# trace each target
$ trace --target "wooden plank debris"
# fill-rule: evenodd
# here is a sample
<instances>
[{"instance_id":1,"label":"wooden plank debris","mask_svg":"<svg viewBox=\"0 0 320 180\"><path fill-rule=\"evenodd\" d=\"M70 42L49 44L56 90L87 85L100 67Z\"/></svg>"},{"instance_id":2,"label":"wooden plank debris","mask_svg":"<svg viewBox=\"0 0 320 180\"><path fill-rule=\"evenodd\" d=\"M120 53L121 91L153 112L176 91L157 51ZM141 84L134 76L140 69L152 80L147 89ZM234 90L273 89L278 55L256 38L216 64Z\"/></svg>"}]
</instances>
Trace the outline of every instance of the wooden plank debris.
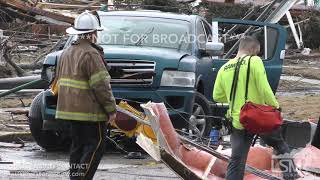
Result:
<instances>
[{"instance_id":1,"label":"wooden plank debris","mask_svg":"<svg viewBox=\"0 0 320 180\"><path fill-rule=\"evenodd\" d=\"M3 142L11 142L19 140L28 141L32 141L34 140L31 134L31 132L0 132L0 141Z\"/></svg>"},{"instance_id":2,"label":"wooden plank debris","mask_svg":"<svg viewBox=\"0 0 320 180\"><path fill-rule=\"evenodd\" d=\"M102 7L103 6L97 5L91 5L93 6L87 5L70 4L53 3L51 3L39 2L37 6L37 7L42 8L58 9L61 10L73 10L77 9L82 8L89 10L96 10Z\"/></svg>"},{"instance_id":3,"label":"wooden plank debris","mask_svg":"<svg viewBox=\"0 0 320 180\"><path fill-rule=\"evenodd\" d=\"M60 21L71 24L73 24L74 20L74 18L51 12L41 9L37 7L32 7L26 3L22 1L18 0L0 0L0 4L16 9L29 14L34 15L38 15L53 19L53 20ZM55 23L59 24L58 22ZM47 21L49 21L48 19ZM41 20L41 17L40 18Z\"/></svg>"},{"instance_id":4,"label":"wooden plank debris","mask_svg":"<svg viewBox=\"0 0 320 180\"><path fill-rule=\"evenodd\" d=\"M24 147L24 144L20 144L10 143L0 142L0 148L20 148Z\"/></svg>"},{"instance_id":5,"label":"wooden plank debris","mask_svg":"<svg viewBox=\"0 0 320 180\"><path fill-rule=\"evenodd\" d=\"M24 130L29 128L29 125L25 124L5 124L6 127L11 128L18 130Z\"/></svg>"},{"instance_id":6,"label":"wooden plank debris","mask_svg":"<svg viewBox=\"0 0 320 180\"><path fill-rule=\"evenodd\" d=\"M15 115L28 115L29 111L29 109L24 109L26 108L22 109L14 109L6 111L4 111L12 114Z\"/></svg>"}]
</instances>

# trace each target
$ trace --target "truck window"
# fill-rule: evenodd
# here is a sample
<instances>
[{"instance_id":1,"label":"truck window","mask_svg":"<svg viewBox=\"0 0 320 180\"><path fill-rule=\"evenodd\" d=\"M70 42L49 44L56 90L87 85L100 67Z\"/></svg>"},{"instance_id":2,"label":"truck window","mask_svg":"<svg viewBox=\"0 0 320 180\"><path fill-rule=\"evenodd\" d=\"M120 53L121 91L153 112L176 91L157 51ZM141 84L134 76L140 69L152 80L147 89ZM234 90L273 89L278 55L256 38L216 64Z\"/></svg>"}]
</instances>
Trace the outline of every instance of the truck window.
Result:
<instances>
[{"instance_id":1,"label":"truck window","mask_svg":"<svg viewBox=\"0 0 320 180\"><path fill-rule=\"evenodd\" d=\"M204 28L203 23L200 19L198 22L197 20L196 28L197 32L196 33L196 37L199 47L199 49L205 49L206 44L207 40L207 36L205 31Z\"/></svg>"},{"instance_id":2,"label":"truck window","mask_svg":"<svg viewBox=\"0 0 320 180\"><path fill-rule=\"evenodd\" d=\"M102 45L113 45L138 46L152 47L165 48L176 49L180 51L184 51L191 52L191 45L188 39L190 32L191 26L190 22L182 20L176 19L157 18L151 17L120 16L100 16L101 23L105 30L98 33L98 43ZM140 44L136 42L141 41ZM143 37L143 39L139 38Z\"/></svg>"},{"instance_id":3,"label":"truck window","mask_svg":"<svg viewBox=\"0 0 320 180\"><path fill-rule=\"evenodd\" d=\"M211 26L207 23L203 21L202 22L205 32L207 39L208 42L212 42L212 33Z\"/></svg>"},{"instance_id":4,"label":"truck window","mask_svg":"<svg viewBox=\"0 0 320 180\"><path fill-rule=\"evenodd\" d=\"M224 57L220 58L221 59L230 59L235 57L237 53L238 50L238 46L235 46L236 42L247 32L247 35L250 35L255 37L259 40L260 44L261 47L259 56L264 60L268 60L272 58L275 52L275 49L277 45L278 39L278 32L277 30L270 27L262 27L246 25L240 25L240 27L235 31L230 33L230 31L229 31L232 27L232 25L224 25L219 23L219 37L221 41L225 44L225 52Z\"/></svg>"}]
</instances>

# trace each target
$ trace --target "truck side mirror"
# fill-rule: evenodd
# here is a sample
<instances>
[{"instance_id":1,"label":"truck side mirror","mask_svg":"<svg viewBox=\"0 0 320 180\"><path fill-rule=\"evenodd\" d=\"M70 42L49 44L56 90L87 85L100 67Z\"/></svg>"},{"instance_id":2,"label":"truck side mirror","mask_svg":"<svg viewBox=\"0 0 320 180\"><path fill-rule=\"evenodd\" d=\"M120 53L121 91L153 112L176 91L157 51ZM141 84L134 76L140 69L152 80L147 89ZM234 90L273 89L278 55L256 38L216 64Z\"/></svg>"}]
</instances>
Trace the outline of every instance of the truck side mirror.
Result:
<instances>
[{"instance_id":1,"label":"truck side mirror","mask_svg":"<svg viewBox=\"0 0 320 180\"><path fill-rule=\"evenodd\" d=\"M219 56L223 55L224 51L224 45L223 43L215 42L207 42L206 45L206 53L207 53L212 56Z\"/></svg>"}]
</instances>

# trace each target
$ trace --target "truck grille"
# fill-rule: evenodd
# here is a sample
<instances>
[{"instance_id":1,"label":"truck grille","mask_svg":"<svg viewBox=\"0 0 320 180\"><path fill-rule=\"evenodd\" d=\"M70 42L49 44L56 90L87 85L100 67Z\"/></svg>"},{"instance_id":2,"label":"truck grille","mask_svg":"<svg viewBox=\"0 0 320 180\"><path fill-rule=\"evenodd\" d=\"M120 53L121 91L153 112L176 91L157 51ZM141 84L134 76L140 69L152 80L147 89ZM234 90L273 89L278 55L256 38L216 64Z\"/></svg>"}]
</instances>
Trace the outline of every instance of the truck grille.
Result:
<instances>
[{"instance_id":1,"label":"truck grille","mask_svg":"<svg viewBox=\"0 0 320 180\"><path fill-rule=\"evenodd\" d=\"M110 68L109 72L112 78L111 83L111 84L122 85L151 85L153 81L153 78L155 74L155 62L151 61L135 60L120 60L114 61L108 60L107 63Z\"/></svg>"}]
</instances>

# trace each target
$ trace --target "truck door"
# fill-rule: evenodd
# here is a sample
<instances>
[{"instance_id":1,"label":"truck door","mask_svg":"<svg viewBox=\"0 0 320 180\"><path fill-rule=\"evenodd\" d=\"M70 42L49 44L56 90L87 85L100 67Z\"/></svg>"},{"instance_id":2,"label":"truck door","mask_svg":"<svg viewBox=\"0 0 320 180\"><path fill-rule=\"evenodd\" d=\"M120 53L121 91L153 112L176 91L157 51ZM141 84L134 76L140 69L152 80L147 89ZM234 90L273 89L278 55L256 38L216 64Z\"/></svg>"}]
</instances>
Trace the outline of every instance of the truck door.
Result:
<instances>
[{"instance_id":1,"label":"truck door","mask_svg":"<svg viewBox=\"0 0 320 180\"><path fill-rule=\"evenodd\" d=\"M285 29L281 26L277 24L272 24L261 22L243 20L231 19L213 19L212 25L213 29L213 37L218 35L218 38L220 42L224 43L225 47L224 55L220 57L213 57L213 61L212 70L215 74L213 76L215 80L219 68L229 60L235 57L237 53L239 42L238 44L239 39L245 35L255 36L260 41L261 47L261 51L259 55L263 61L265 66L269 83L274 93L276 92L282 71L283 60L285 55L285 44L287 37L287 33Z\"/></svg>"},{"instance_id":2,"label":"truck door","mask_svg":"<svg viewBox=\"0 0 320 180\"><path fill-rule=\"evenodd\" d=\"M208 100L212 99L213 79L214 72L213 72L211 67L213 63L213 60L211 56L205 51L207 42L212 42L212 33L210 24L208 22L201 18L199 18L196 23L196 29L197 43L199 51L198 52L198 56L200 60L198 61L196 71L198 79L197 81L199 82L197 91L203 94Z\"/></svg>"}]
</instances>

